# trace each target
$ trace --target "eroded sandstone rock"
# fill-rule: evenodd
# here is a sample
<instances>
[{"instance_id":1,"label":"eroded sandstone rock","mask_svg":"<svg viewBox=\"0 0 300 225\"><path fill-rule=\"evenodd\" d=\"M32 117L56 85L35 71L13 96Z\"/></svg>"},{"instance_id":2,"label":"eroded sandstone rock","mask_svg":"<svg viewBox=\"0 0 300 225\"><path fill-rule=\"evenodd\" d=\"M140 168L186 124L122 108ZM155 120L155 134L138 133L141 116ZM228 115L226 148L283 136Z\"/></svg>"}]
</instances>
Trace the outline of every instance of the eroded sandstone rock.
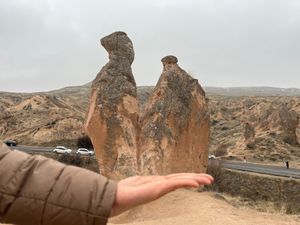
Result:
<instances>
[{"instance_id":1,"label":"eroded sandstone rock","mask_svg":"<svg viewBox=\"0 0 300 225\"><path fill-rule=\"evenodd\" d=\"M89 109L85 125L86 130L92 141L99 163L100 173L110 177L119 178L130 176L136 174L137 170L137 162L136 158L137 150L138 110L137 94L135 81L132 73L131 66L134 59L134 52L132 42L124 32L116 32L101 39L101 44L107 51L109 55L109 61L101 70L93 82Z\"/></svg>"},{"instance_id":2,"label":"eroded sandstone rock","mask_svg":"<svg viewBox=\"0 0 300 225\"><path fill-rule=\"evenodd\" d=\"M250 123L246 122L244 128L244 132L245 144L247 148L253 149L255 146L255 130L254 128Z\"/></svg>"},{"instance_id":3,"label":"eroded sandstone rock","mask_svg":"<svg viewBox=\"0 0 300 225\"><path fill-rule=\"evenodd\" d=\"M163 67L163 71L156 87L150 96L140 121L141 130L139 143L140 147L138 155L140 169L142 174L166 174L176 172L204 172L207 165L208 157L208 147L210 131L210 119L205 94L203 90L196 79L194 79L177 65L177 58L173 56L167 56L162 59Z\"/></svg>"}]
</instances>

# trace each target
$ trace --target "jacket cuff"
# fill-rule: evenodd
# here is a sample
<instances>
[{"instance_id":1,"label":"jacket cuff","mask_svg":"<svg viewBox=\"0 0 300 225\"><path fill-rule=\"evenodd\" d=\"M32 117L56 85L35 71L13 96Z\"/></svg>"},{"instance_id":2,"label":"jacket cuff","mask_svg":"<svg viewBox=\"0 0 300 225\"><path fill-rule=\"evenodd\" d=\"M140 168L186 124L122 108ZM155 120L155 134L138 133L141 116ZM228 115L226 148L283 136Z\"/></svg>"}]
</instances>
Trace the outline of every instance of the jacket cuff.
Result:
<instances>
[{"instance_id":1,"label":"jacket cuff","mask_svg":"<svg viewBox=\"0 0 300 225\"><path fill-rule=\"evenodd\" d=\"M110 216L111 211L115 200L117 189L117 182L113 180L109 180L108 178L106 185L106 187L105 189L103 198L101 202L101 205L104 206L101 211L103 217L105 218L109 218Z\"/></svg>"}]
</instances>

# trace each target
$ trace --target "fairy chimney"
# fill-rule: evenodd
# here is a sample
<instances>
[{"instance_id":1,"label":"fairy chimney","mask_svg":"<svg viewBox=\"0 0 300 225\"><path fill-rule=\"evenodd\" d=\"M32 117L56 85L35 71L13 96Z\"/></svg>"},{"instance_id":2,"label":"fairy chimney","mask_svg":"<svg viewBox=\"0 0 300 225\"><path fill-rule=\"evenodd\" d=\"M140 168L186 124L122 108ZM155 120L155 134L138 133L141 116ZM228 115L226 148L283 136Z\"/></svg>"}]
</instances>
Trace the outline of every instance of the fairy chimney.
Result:
<instances>
[{"instance_id":1,"label":"fairy chimney","mask_svg":"<svg viewBox=\"0 0 300 225\"><path fill-rule=\"evenodd\" d=\"M138 158L139 166L142 174L165 174L179 172L205 172L208 161L208 150L210 131L210 117L204 91L196 79L192 78L189 74L180 68L177 64L177 58L174 56L166 56L161 60L163 64L163 71L159 80L155 88L151 94L140 119L141 130L139 139L140 149L139 147Z\"/></svg>"},{"instance_id":2,"label":"fairy chimney","mask_svg":"<svg viewBox=\"0 0 300 225\"><path fill-rule=\"evenodd\" d=\"M99 164L100 173L113 178L121 178L131 176L137 174L137 162L136 158L137 150L137 140L138 118L139 120L136 84L132 72L131 65L134 59L134 55L133 44L125 32L115 32L101 39L101 44L107 51L109 55L109 62L100 70L92 84L92 90L90 98L90 103L85 126L86 131L92 141Z\"/></svg>"}]
</instances>

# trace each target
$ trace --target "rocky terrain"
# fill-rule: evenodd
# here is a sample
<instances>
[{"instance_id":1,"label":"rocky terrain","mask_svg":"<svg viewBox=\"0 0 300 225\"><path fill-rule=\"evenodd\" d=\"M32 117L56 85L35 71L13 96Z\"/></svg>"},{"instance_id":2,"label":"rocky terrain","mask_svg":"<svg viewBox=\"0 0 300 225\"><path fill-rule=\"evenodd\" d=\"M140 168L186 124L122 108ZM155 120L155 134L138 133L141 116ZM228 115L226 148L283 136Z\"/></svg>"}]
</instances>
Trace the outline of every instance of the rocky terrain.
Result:
<instances>
[{"instance_id":1,"label":"rocky terrain","mask_svg":"<svg viewBox=\"0 0 300 225\"><path fill-rule=\"evenodd\" d=\"M218 95L206 89L209 102L209 106L211 113L211 122L212 128L211 132L210 153L221 156L225 156L229 158L242 157L246 155L247 159L275 161L281 161L282 157L295 161L300 161L300 149L299 145L300 131L299 119L300 113L300 96L240 96ZM82 128L87 110L91 84L87 84L83 86L66 88L50 92L25 94L19 93L0 93L0 140L15 139L21 144L51 146L59 144L74 146L78 137L84 132ZM153 87L138 87L137 90L141 111L153 88ZM241 90L240 95L244 94Z\"/></svg>"},{"instance_id":2,"label":"rocky terrain","mask_svg":"<svg viewBox=\"0 0 300 225\"><path fill-rule=\"evenodd\" d=\"M74 145L78 137L81 136L83 131L82 124L85 117L88 98L88 94L90 90L90 85L86 85L86 86L67 88L62 89L45 93L33 93L29 94L25 93L6 93L0 92L0 140L10 139L17 140L20 144L29 145L35 145L52 146L61 143L70 145Z\"/></svg>"},{"instance_id":3,"label":"rocky terrain","mask_svg":"<svg viewBox=\"0 0 300 225\"><path fill-rule=\"evenodd\" d=\"M236 97L210 96L210 106L212 118L211 122L213 126L211 142L211 151L217 155L236 156L252 158L259 160L270 160L277 161L284 158L291 160L299 159L300 155L299 138L300 97L288 97L284 96L272 97Z\"/></svg>"}]
</instances>

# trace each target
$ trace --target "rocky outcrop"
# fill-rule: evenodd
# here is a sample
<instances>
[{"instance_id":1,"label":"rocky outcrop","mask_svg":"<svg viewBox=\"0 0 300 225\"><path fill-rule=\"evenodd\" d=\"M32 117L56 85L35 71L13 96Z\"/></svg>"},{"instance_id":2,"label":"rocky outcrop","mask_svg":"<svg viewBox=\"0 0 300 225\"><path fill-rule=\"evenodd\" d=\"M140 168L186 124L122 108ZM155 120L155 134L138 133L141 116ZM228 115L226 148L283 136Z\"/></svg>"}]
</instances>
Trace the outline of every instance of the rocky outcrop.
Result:
<instances>
[{"instance_id":1,"label":"rocky outcrop","mask_svg":"<svg viewBox=\"0 0 300 225\"><path fill-rule=\"evenodd\" d=\"M132 73L131 66L134 59L134 53L133 46L131 41L124 32L116 32L101 39L101 44L107 51L109 55L109 61L101 70L93 82L89 109L85 125L86 130L92 141L99 163L100 173L110 177L119 178L130 176L136 174L137 168L136 156L137 152L138 111L138 107L136 87L135 81Z\"/></svg>"},{"instance_id":2,"label":"rocky outcrop","mask_svg":"<svg viewBox=\"0 0 300 225\"><path fill-rule=\"evenodd\" d=\"M272 130L276 130L281 134L283 141L287 143L292 145L296 145L298 143L296 133L296 129L298 125L298 117L296 112L292 110L290 110L286 104L284 104L270 116L269 121L271 131Z\"/></svg>"},{"instance_id":3,"label":"rocky outcrop","mask_svg":"<svg viewBox=\"0 0 300 225\"><path fill-rule=\"evenodd\" d=\"M141 129L139 142L140 146L140 150L138 154L139 161L139 165L143 174L166 174L176 172L204 172L207 165L208 155L208 146L210 131L210 119L205 94L203 90L196 79L194 79L177 65L177 58L173 56L167 56L162 59L163 67L163 72L154 90L150 96L140 120Z\"/></svg>"},{"instance_id":4,"label":"rocky outcrop","mask_svg":"<svg viewBox=\"0 0 300 225\"><path fill-rule=\"evenodd\" d=\"M298 144L300 145L300 117L298 117L298 125L296 129L296 135Z\"/></svg>"},{"instance_id":5,"label":"rocky outcrop","mask_svg":"<svg viewBox=\"0 0 300 225\"><path fill-rule=\"evenodd\" d=\"M245 123L244 133L245 143L246 147L252 149L255 147L255 132L254 128L251 124L247 122L248 123Z\"/></svg>"}]
</instances>

